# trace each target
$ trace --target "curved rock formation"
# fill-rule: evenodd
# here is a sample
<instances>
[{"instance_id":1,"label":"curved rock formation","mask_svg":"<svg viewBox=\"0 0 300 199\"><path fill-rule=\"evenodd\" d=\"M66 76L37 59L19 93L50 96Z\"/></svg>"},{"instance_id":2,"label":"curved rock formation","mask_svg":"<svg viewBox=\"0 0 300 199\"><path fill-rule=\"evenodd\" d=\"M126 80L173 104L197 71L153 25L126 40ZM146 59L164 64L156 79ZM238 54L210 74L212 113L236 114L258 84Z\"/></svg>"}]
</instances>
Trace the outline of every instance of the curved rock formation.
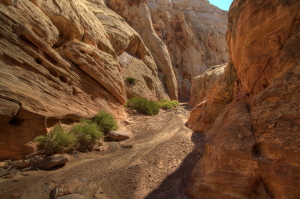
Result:
<instances>
[{"instance_id":1,"label":"curved rock formation","mask_svg":"<svg viewBox=\"0 0 300 199\"><path fill-rule=\"evenodd\" d=\"M227 41L230 52L230 61L223 75L209 95L208 100L197 106L192 112L187 124L191 129L204 133L208 140L204 155L193 172L187 192L191 198L298 198L300 194L299 182L300 178L300 133L300 107L299 103L300 95L300 65L299 61L300 55L300 2L292 0L281 1L279 0L251 1L235 0L231 6L229 14L229 26L227 34Z\"/></svg>"},{"instance_id":2,"label":"curved rock formation","mask_svg":"<svg viewBox=\"0 0 300 199\"><path fill-rule=\"evenodd\" d=\"M123 18L107 8L102 0L93 1L67 0L56 1L30 0L21 0L15 1L8 0L0 2L0 98L0 159L19 159L32 150L24 145L38 135L46 133L56 123L70 124L82 117L91 116L100 110L104 110L111 113L117 118L125 118L126 116L123 105L128 95L136 95L153 99L158 99L162 98L169 99L168 94L164 88L162 82L158 77L158 69L151 54L138 34L125 22ZM124 84L128 74L139 80L134 89ZM129 61L124 60L125 56Z\"/></svg>"},{"instance_id":3,"label":"curved rock formation","mask_svg":"<svg viewBox=\"0 0 300 199\"><path fill-rule=\"evenodd\" d=\"M177 81L173 70L170 56L167 47L163 41L159 38L154 29L152 24L151 15L148 7L145 0L111 0L107 2L108 6L117 13L121 15L139 34L151 52L152 55L159 70L159 75L165 84L170 97L170 98L175 100L178 99L178 90Z\"/></svg>"},{"instance_id":4,"label":"curved rock formation","mask_svg":"<svg viewBox=\"0 0 300 199\"><path fill-rule=\"evenodd\" d=\"M167 46L169 51L176 76L178 82L179 94L180 99L185 100L189 100L192 79L197 76L202 74L209 68L215 65L227 63L228 55L227 45L225 39L225 35L227 28L227 13L212 5L206 0L195 1L193 0L172 0L167 1L159 0L148 0L148 5L150 9L153 25L158 35L164 42Z\"/></svg>"}]
</instances>

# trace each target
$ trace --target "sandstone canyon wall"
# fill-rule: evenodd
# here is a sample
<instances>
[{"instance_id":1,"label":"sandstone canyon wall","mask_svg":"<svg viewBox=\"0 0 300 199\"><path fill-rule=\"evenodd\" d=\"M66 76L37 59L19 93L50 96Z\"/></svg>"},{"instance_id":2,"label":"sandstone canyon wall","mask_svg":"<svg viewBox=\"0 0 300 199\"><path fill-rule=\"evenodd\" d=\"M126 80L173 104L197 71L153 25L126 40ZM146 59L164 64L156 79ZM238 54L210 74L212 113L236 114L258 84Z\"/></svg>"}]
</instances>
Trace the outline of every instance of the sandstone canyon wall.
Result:
<instances>
[{"instance_id":1,"label":"sandstone canyon wall","mask_svg":"<svg viewBox=\"0 0 300 199\"><path fill-rule=\"evenodd\" d=\"M38 135L47 133L48 129L57 123L69 124L83 117L91 116L100 110L106 110L118 118L125 118L126 114L123 106L127 97L137 95L155 100L163 98L169 100L169 95L175 99L177 90L175 80L167 92L162 80L158 77L159 71L153 56L137 32L127 24L123 18L106 7L102 0L92 1L72 0L49 1L37 0L20 0L16 1L6 0L0 0L0 7L0 146L0 159L18 159L29 153L32 148L24 145ZM129 85L125 81L127 77L137 78L138 82L135 86ZM168 72L173 72L171 67Z\"/></svg>"},{"instance_id":2,"label":"sandstone canyon wall","mask_svg":"<svg viewBox=\"0 0 300 199\"><path fill-rule=\"evenodd\" d=\"M121 15L140 35L151 52L159 70L159 76L165 84L168 91L170 95L170 98L175 100L178 99L178 89L177 82L172 66L171 58L166 46L156 33L153 27L150 12L145 0L107 0L107 5L113 10L117 13Z\"/></svg>"},{"instance_id":3,"label":"sandstone canyon wall","mask_svg":"<svg viewBox=\"0 0 300 199\"><path fill-rule=\"evenodd\" d=\"M187 126L193 130L205 134L208 141L206 145L204 155L194 170L186 193L192 198L299 198L300 192L300 106L299 102L300 96L300 2L296 0L290 0L282 1L278 0L252 1L235 0L231 6L229 13L229 21L227 39L230 55L230 60L222 76L213 87L206 100L197 105L191 113Z\"/></svg>"},{"instance_id":4,"label":"sandstone canyon wall","mask_svg":"<svg viewBox=\"0 0 300 199\"><path fill-rule=\"evenodd\" d=\"M215 65L223 64L228 61L228 51L225 36L227 28L227 12L220 9L212 5L206 0L194 1L196 0L148 0L148 4L151 14L153 26L158 35L167 46L169 51L176 76L178 84L180 100L189 100L192 79L197 76L202 74L209 68Z\"/></svg>"}]
</instances>

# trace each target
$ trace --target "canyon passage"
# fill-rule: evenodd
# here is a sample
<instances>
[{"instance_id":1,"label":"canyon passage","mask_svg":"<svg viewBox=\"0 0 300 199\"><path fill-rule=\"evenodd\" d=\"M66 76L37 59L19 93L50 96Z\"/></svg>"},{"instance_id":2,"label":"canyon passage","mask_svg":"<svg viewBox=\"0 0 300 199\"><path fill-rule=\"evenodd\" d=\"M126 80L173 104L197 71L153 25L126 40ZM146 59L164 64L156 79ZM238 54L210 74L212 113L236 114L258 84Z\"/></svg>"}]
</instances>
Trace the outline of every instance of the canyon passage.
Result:
<instances>
[{"instance_id":1,"label":"canyon passage","mask_svg":"<svg viewBox=\"0 0 300 199\"><path fill-rule=\"evenodd\" d=\"M233 198L247 199L268 198L290 199L300 197L300 78L300 0L234 0L228 12L212 5L206 0L0 0L0 198L29 198L78 198L129 199L148 198L183 199L187 198L208 199Z\"/></svg>"}]
</instances>

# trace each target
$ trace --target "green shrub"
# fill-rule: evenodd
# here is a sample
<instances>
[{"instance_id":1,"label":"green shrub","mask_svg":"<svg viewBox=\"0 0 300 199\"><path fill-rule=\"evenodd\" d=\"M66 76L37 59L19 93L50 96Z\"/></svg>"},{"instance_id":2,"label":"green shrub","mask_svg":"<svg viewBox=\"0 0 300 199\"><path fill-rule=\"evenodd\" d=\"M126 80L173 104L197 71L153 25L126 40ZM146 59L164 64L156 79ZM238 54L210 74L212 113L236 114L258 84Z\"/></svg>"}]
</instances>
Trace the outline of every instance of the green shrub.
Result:
<instances>
[{"instance_id":1,"label":"green shrub","mask_svg":"<svg viewBox=\"0 0 300 199\"><path fill-rule=\"evenodd\" d=\"M126 80L127 82L133 85L137 84L136 83L136 79L131 77L127 77Z\"/></svg>"},{"instance_id":2,"label":"green shrub","mask_svg":"<svg viewBox=\"0 0 300 199\"><path fill-rule=\"evenodd\" d=\"M158 107L166 110L167 109L171 109L178 106L179 104L180 103L176 100L169 101L164 99L160 99L157 103Z\"/></svg>"},{"instance_id":3,"label":"green shrub","mask_svg":"<svg viewBox=\"0 0 300 199\"><path fill-rule=\"evenodd\" d=\"M103 134L99 129L98 125L89 120L84 120L79 123L73 126L69 133L71 133L75 135L77 139L77 143L80 148L94 145L103 135Z\"/></svg>"},{"instance_id":4,"label":"green shrub","mask_svg":"<svg viewBox=\"0 0 300 199\"><path fill-rule=\"evenodd\" d=\"M134 98L128 100L126 104L126 106L132 108L132 109L136 109L138 112L150 115L155 115L159 113L159 109L157 105L154 101L149 100L145 98L138 97L134 97Z\"/></svg>"},{"instance_id":5,"label":"green shrub","mask_svg":"<svg viewBox=\"0 0 300 199\"><path fill-rule=\"evenodd\" d=\"M56 125L52 131L49 134L45 135L37 136L34 140L35 142L39 142L41 148L46 150L48 154L59 153L66 149L70 149L71 147L75 145L76 139L74 135L69 133L66 133L65 129L58 125Z\"/></svg>"},{"instance_id":6,"label":"green shrub","mask_svg":"<svg viewBox=\"0 0 300 199\"><path fill-rule=\"evenodd\" d=\"M111 114L107 113L104 111L100 111L97 115L92 118L92 121L96 123L102 132L107 133L111 130L117 130L118 127L117 122Z\"/></svg>"},{"instance_id":7,"label":"green shrub","mask_svg":"<svg viewBox=\"0 0 300 199\"><path fill-rule=\"evenodd\" d=\"M173 106L174 107L175 107L179 106L179 102L176 100L172 100L171 102Z\"/></svg>"}]
</instances>

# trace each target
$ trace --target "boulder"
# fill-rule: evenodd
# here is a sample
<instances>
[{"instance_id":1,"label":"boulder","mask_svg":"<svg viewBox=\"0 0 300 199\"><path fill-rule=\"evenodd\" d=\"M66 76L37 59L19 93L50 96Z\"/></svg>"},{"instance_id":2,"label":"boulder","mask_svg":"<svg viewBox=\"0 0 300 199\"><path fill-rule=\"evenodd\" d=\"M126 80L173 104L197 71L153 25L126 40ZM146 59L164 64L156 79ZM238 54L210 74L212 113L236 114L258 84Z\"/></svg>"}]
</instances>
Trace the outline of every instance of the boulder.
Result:
<instances>
[{"instance_id":1,"label":"boulder","mask_svg":"<svg viewBox=\"0 0 300 199\"><path fill-rule=\"evenodd\" d=\"M40 168L46 169L50 169L56 166L65 165L65 163L66 163L70 161L70 159L69 155L65 154L56 154L45 158L39 165Z\"/></svg>"},{"instance_id":2,"label":"boulder","mask_svg":"<svg viewBox=\"0 0 300 199\"><path fill-rule=\"evenodd\" d=\"M132 133L127 131L111 131L106 135L110 138L115 141L121 141L132 138Z\"/></svg>"}]
</instances>

